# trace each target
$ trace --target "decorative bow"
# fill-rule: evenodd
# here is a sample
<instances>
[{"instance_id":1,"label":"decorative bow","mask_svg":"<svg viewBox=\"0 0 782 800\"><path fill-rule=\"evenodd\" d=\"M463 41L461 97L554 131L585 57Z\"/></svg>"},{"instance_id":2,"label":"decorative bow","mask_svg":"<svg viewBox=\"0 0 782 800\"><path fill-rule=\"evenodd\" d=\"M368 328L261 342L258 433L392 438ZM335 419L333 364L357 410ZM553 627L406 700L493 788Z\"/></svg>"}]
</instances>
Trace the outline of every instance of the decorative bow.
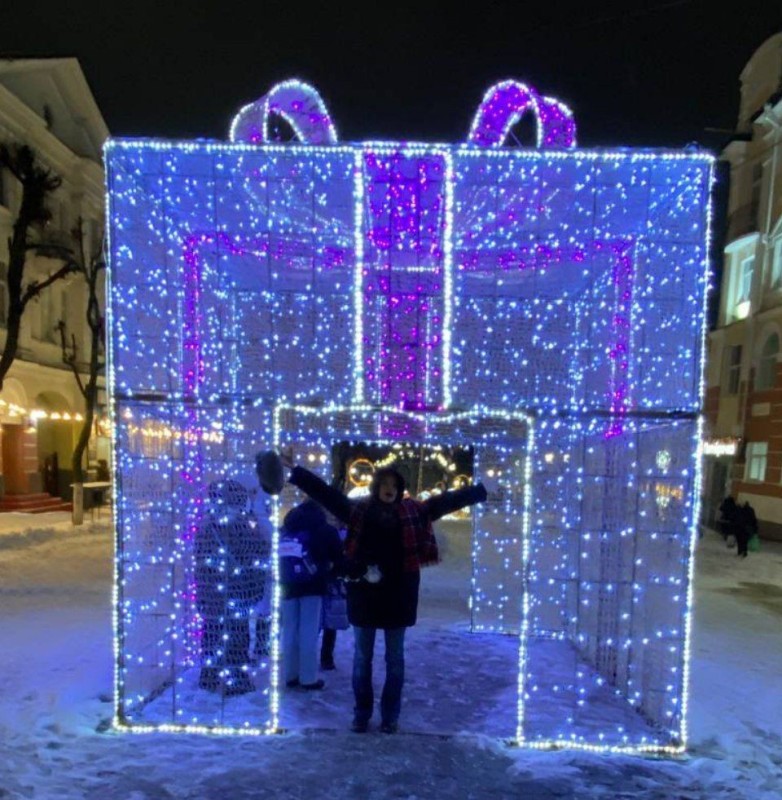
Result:
<instances>
[{"instance_id":1,"label":"decorative bow","mask_svg":"<svg viewBox=\"0 0 782 800\"><path fill-rule=\"evenodd\" d=\"M535 115L537 129L537 146L547 148L573 148L576 142L576 127L572 112L566 105L553 98L542 96L533 88L514 80L505 80L494 85L486 92L475 116L467 139L468 143L485 147L498 147L504 144L513 126L528 112ZM315 88L299 80L288 80L276 85L264 96L241 109L232 121L229 137L232 142L270 143L270 118L275 114L290 124L300 142L316 145L333 144L338 140L336 130L323 100Z\"/></svg>"}]
</instances>

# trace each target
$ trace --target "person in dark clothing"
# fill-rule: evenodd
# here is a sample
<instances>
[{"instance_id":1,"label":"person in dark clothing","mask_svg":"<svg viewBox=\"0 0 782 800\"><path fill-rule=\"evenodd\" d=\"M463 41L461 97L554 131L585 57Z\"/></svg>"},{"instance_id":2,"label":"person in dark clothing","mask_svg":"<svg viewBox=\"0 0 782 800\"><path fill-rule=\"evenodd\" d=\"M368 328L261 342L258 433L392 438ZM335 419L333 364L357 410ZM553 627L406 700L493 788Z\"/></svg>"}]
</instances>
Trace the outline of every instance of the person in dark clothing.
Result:
<instances>
[{"instance_id":1,"label":"person in dark clothing","mask_svg":"<svg viewBox=\"0 0 782 800\"><path fill-rule=\"evenodd\" d=\"M730 547L730 538L736 539L736 528L738 524L739 512L739 508L733 496L729 495L721 503L719 509L720 514L719 525L719 530Z\"/></svg>"},{"instance_id":2,"label":"person in dark clothing","mask_svg":"<svg viewBox=\"0 0 782 800\"><path fill-rule=\"evenodd\" d=\"M327 593L330 578L335 569L340 569L342 561L342 544L337 529L328 524L323 508L314 500L307 500L289 511L284 520L279 542L280 580L282 595L282 646L284 674L287 688L300 687L307 690L319 690L325 687L324 681L317 678L317 642L320 625L322 597Z\"/></svg>"},{"instance_id":3,"label":"person in dark clothing","mask_svg":"<svg viewBox=\"0 0 782 800\"><path fill-rule=\"evenodd\" d=\"M737 556L746 558L748 555L748 545L749 541L758 531L758 524L756 515L751 505L746 501L743 506L736 506L736 516L735 533L737 545Z\"/></svg>"},{"instance_id":4,"label":"person in dark clothing","mask_svg":"<svg viewBox=\"0 0 782 800\"><path fill-rule=\"evenodd\" d=\"M421 568L439 561L437 543L432 530L432 522L455 510L485 501L487 494L483 484L441 494L422 502L404 497L404 478L391 468L379 469L374 476L369 497L354 502L309 471L294 466L289 481L318 501L340 520L347 523L346 560L348 618L354 629L355 642L352 681L355 701L352 731L365 732L373 712L374 700L372 678L372 666L376 633L383 629L385 640L386 676L380 703L382 732L396 733L400 712L405 669L404 650L405 629L416 624Z\"/></svg>"},{"instance_id":5,"label":"person in dark clothing","mask_svg":"<svg viewBox=\"0 0 782 800\"><path fill-rule=\"evenodd\" d=\"M238 481L227 480L211 483L208 490L208 512L196 535L194 543L196 604L203 624L201 647L203 660L199 681L199 687L228 696L242 694L255 688L247 672L250 638L248 617L252 607L262 600L269 565L270 549L260 533L254 516L247 511L248 493Z\"/></svg>"}]
</instances>

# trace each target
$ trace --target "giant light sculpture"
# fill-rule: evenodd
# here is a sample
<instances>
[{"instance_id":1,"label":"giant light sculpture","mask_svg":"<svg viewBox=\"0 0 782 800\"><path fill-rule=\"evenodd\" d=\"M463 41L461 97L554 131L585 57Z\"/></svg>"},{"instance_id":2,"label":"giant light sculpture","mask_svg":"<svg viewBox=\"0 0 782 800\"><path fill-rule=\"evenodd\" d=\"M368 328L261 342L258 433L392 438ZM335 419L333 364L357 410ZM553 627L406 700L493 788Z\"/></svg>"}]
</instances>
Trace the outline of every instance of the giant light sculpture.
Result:
<instances>
[{"instance_id":1,"label":"giant light sculpture","mask_svg":"<svg viewBox=\"0 0 782 800\"><path fill-rule=\"evenodd\" d=\"M256 690L236 697L199 691L204 621L198 610L194 542L210 513L207 486L217 479L251 471L253 452L272 445L289 446L327 471L330 447L337 442L473 445L478 477L493 470L502 482L474 517L471 626L476 635L512 634L518 641L518 659L508 683L518 687L508 737L523 745L676 752L685 747L693 544L698 514L704 308L707 289L712 157L696 151L576 150L574 117L564 105L512 80L488 90L463 145L386 142L342 143L316 90L289 80L237 113L228 143L113 140L106 148L110 237L111 388L117 480L116 725L136 731L161 730L268 733L278 730L286 696L279 691L278 591L266 611L271 645L259 658L242 665ZM504 148L510 129L528 112L537 122L537 149ZM284 118L298 141L283 145L269 142L274 119ZM274 575L276 539L266 568ZM295 501L287 489L281 505Z\"/></svg>"}]
</instances>

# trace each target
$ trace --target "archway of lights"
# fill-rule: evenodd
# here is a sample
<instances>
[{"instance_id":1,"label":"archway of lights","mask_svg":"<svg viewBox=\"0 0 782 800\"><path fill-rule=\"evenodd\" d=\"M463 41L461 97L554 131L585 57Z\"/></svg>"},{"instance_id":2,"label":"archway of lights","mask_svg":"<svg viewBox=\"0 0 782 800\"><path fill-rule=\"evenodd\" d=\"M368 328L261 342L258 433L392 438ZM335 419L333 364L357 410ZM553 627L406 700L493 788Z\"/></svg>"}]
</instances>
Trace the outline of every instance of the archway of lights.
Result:
<instances>
[{"instance_id":1,"label":"archway of lights","mask_svg":"<svg viewBox=\"0 0 782 800\"><path fill-rule=\"evenodd\" d=\"M270 647L241 665L256 689L236 698L198 688L206 621L199 610L195 544L211 512L207 487L218 478L252 475L252 454L273 444L291 446L329 477L328 448L336 441L474 446L477 478L490 469L504 476L486 507L473 516L472 629L513 644L502 701L510 723L499 734L525 745L676 752L685 746L693 542L698 509L704 307L707 288L712 157L698 151L576 150L574 116L564 105L512 80L499 83L485 94L465 144L339 143L324 103L312 86L289 80L237 114L229 143L112 140L106 147L110 240L111 390L117 482L116 724L130 729L265 733L285 725L288 695L279 692L277 590L264 611ZM536 115L539 150L500 147L524 113ZM300 141L283 146L269 142L272 116L284 118ZM276 537L263 564L276 571ZM286 489L277 512L295 500Z\"/></svg>"}]
</instances>

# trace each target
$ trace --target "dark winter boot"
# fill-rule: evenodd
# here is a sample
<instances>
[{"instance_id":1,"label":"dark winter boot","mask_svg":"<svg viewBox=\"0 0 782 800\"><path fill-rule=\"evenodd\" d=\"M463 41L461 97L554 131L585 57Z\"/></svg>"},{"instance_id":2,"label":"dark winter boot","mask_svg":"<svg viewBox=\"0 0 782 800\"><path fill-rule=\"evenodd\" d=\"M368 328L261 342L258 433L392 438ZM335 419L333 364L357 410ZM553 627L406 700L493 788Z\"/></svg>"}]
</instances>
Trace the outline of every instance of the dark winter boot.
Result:
<instances>
[{"instance_id":1,"label":"dark winter boot","mask_svg":"<svg viewBox=\"0 0 782 800\"><path fill-rule=\"evenodd\" d=\"M398 732L398 723L394 722L382 722L380 726L380 732L387 734L394 734Z\"/></svg>"}]
</instances>

